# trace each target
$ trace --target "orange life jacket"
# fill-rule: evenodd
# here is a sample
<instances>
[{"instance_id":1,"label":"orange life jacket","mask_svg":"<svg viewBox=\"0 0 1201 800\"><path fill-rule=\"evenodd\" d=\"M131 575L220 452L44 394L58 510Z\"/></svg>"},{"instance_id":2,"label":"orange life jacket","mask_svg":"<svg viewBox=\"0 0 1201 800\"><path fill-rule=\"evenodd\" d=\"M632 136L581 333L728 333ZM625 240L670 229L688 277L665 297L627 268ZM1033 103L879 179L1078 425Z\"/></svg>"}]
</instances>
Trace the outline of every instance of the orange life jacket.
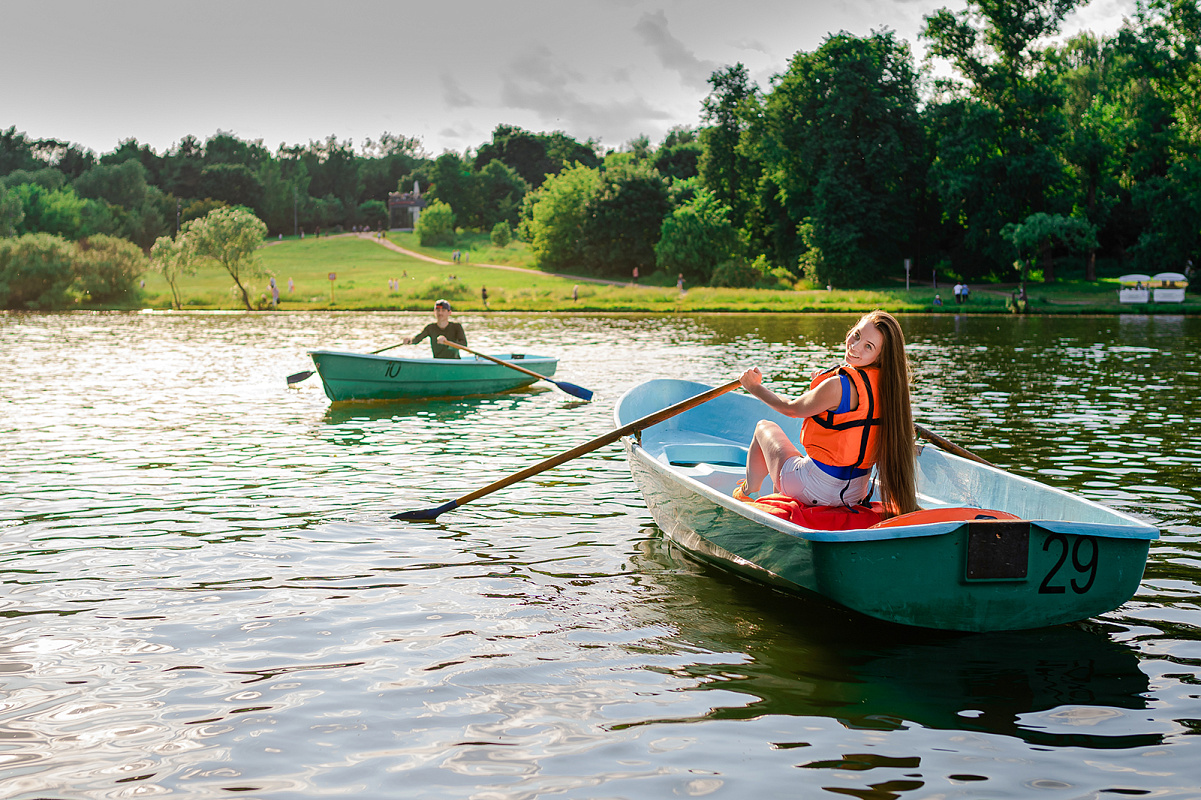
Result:
<instances>
[{"instance_id":1,"label":"orange life jacket","mask_svg":"<svg viewBox=\"0 0 1201 800\"><path fill-rule=\"evenodd\" d=\"M815 388L823 381L835 374L845 374L855 387L858 398L857 409L839 414L829 410L805 419L802 425L801 442L807 455L822 465L868 471L875 464L880 421L879 393L878 388L879 370L875 368L864 369L843 365L814 374L810 388Z\"/></svg>"}]
</instances>

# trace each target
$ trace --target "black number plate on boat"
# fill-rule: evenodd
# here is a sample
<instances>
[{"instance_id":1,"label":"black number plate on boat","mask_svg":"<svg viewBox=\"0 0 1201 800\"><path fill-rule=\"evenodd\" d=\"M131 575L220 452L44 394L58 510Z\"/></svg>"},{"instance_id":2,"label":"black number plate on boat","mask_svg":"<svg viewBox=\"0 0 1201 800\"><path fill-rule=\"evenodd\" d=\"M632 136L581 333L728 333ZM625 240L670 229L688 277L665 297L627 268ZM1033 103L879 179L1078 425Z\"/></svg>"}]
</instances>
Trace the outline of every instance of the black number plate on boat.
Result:
<instances>
[{"instance_id":1,"label":"black number plate on boat","mask_svg":"<svg viewBox=\"0 0 1201 800\"><path fill-rule=\"evenodd\" d=\"M966 574L967 580L1018 580L1026 578L1028 573L1029 521L982 521L968 523Z\"/></svg>"}]
</instances>

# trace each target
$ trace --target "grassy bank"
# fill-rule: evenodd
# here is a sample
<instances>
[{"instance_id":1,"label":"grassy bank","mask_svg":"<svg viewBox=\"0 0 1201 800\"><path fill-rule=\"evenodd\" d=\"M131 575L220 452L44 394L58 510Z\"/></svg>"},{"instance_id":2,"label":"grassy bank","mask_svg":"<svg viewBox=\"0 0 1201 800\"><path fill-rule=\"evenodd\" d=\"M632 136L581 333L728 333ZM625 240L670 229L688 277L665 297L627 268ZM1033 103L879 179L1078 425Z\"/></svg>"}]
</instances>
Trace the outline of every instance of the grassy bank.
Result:
<instances>
[{"instance_id":1,"label":"grassy bank","mask_svg":"<svg viewBox=\"0 0 1201 800\"><path fill-rule=\"evenodd\" d=\"M528 251L520 243L501 249L472 244L470 262L438 264L397 253L371 240L350 236L292 239L270 244L259 251L266 274L246 281L253 302L261 308L269 308L268 276L274 276L280 287L282 310L428 310L439 296L452 300L457 311L484 311L481 289L487 287L489 311L623 312L850 312L879 308L895 312L969 313L1006 313L1012 287L975 286L968 304L956 307L949 287L914 286L906 292L903 283L863 290L776 291L698 287L680 295L669 276L651 276L647 282L670 285L612 285L539 273L479 266L486 263L525 267L531 263ZM1118 305L1116 282L1065 281L1051 285L1028 285L1031 313L1201 313L1201 301L1192 295L1185 304ZM242 307L231 278L221 268L208 268L180 279L184 309L237 309ZM140 307L169 309L171 292L162 276L152 272L146 276ZM390 241L449 262L452 248L417 248L410 234L390 233ZM944 306L933 306L934 294L942 295ZM398 281L398 289L388 287L391 280Z\"/></svg>"}]
</instances>

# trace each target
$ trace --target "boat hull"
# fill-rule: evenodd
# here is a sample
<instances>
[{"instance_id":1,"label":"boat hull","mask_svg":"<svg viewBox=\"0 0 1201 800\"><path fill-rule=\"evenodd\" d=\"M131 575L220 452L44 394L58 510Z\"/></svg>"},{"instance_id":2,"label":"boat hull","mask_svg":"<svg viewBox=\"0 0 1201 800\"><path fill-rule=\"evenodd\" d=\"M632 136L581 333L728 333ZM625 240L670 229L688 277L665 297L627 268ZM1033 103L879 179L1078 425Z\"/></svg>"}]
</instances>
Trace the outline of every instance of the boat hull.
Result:
<instances>
[{"instance_id":1,"label":"boat hull","mask_svg":"<svg viewBox=\"0 0 1201 800\"><path fill-rule=\"evenodd\" d=\"M472 356L460 359L404 358L321 350L309 351L327 396L332 401L408 399L413 398L447 398L494 394L528 386L539 379L505 366ZM520 354L502 354L495 357L515 364L545 377L553 376L559 360L550 357Z\"/></svg>"},{"instance_id":2,"label":"boat hull","mask_svg":"<svg viewBox=\"0 0 1201 800\"><path fill-rule=\"evenodd\" d=\"M701 559L782 589L817 595L871 617L913 626L964 631L997 631L1035 628L1085 619L1112 610L1128 600L1138 588L1155 528L1082 498L926 447L918 458L920 498L923 506L989 508L1018 514L1022 522L961 521L849 531L817 531L794 525L728 496L744 469L738 462L756 421L773 413L746 395L729 395L643 432L641 440L624 439L632 474L657 524L669 539ZM664 403L708 388L688 383L662 399ZM631 402L624 415L618 404L618 420L646 411L647 402Z\"/></svg>"}]
</instances>

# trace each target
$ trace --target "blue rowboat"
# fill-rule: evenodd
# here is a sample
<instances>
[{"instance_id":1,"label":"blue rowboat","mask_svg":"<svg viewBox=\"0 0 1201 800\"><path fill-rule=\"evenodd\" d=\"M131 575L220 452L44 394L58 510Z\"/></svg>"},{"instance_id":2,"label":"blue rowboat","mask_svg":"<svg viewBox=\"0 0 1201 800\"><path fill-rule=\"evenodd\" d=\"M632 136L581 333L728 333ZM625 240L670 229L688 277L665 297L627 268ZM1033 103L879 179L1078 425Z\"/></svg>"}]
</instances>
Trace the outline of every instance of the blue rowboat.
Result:
<instances>
[{"instance_id":1,"label":"blue rowboat","mask_svg":"<svg viewBox=\"0 0 1201 800\"><path fill-rule=\"evenodd\" d=\"M309 351L328 398L332 401L462 397L499 393L530 385L539 379L508 367L474 356L456 359L410 358L320 350ZM553 376L558 362L557 358L527 354L498 354L494 358L513 363L547 378Z\"/></svg>"},{"instance_id":2,"label":"blue rowboat","mask_svg":"<svg viewBox=\"0 0 1201 800\"><path fill-rule=\"evenodd\" d=\"M1133 596L1141 581L1151 540L1160 535L1154 526L1065 491L923 445L917 459L919 506L913 525L898 517L883 527L835 531L806 528L732 497L733 488L744 475L748 446L759 419L774 419L798 442L801 421L775 413L757 399L744 394L726 394L623 439L633 477L666 537L697 558L786 590L817 595L871 617L912 626L959 631L996 631L1028 629L1082 620L1117 608ZM614 414L619 427L711 388L701 384L676 380L653 380L630 389L617 403ZM1017 519L977 519L1001 516L988 512L1006 512Z\"/></svg>"}]
</instances>

